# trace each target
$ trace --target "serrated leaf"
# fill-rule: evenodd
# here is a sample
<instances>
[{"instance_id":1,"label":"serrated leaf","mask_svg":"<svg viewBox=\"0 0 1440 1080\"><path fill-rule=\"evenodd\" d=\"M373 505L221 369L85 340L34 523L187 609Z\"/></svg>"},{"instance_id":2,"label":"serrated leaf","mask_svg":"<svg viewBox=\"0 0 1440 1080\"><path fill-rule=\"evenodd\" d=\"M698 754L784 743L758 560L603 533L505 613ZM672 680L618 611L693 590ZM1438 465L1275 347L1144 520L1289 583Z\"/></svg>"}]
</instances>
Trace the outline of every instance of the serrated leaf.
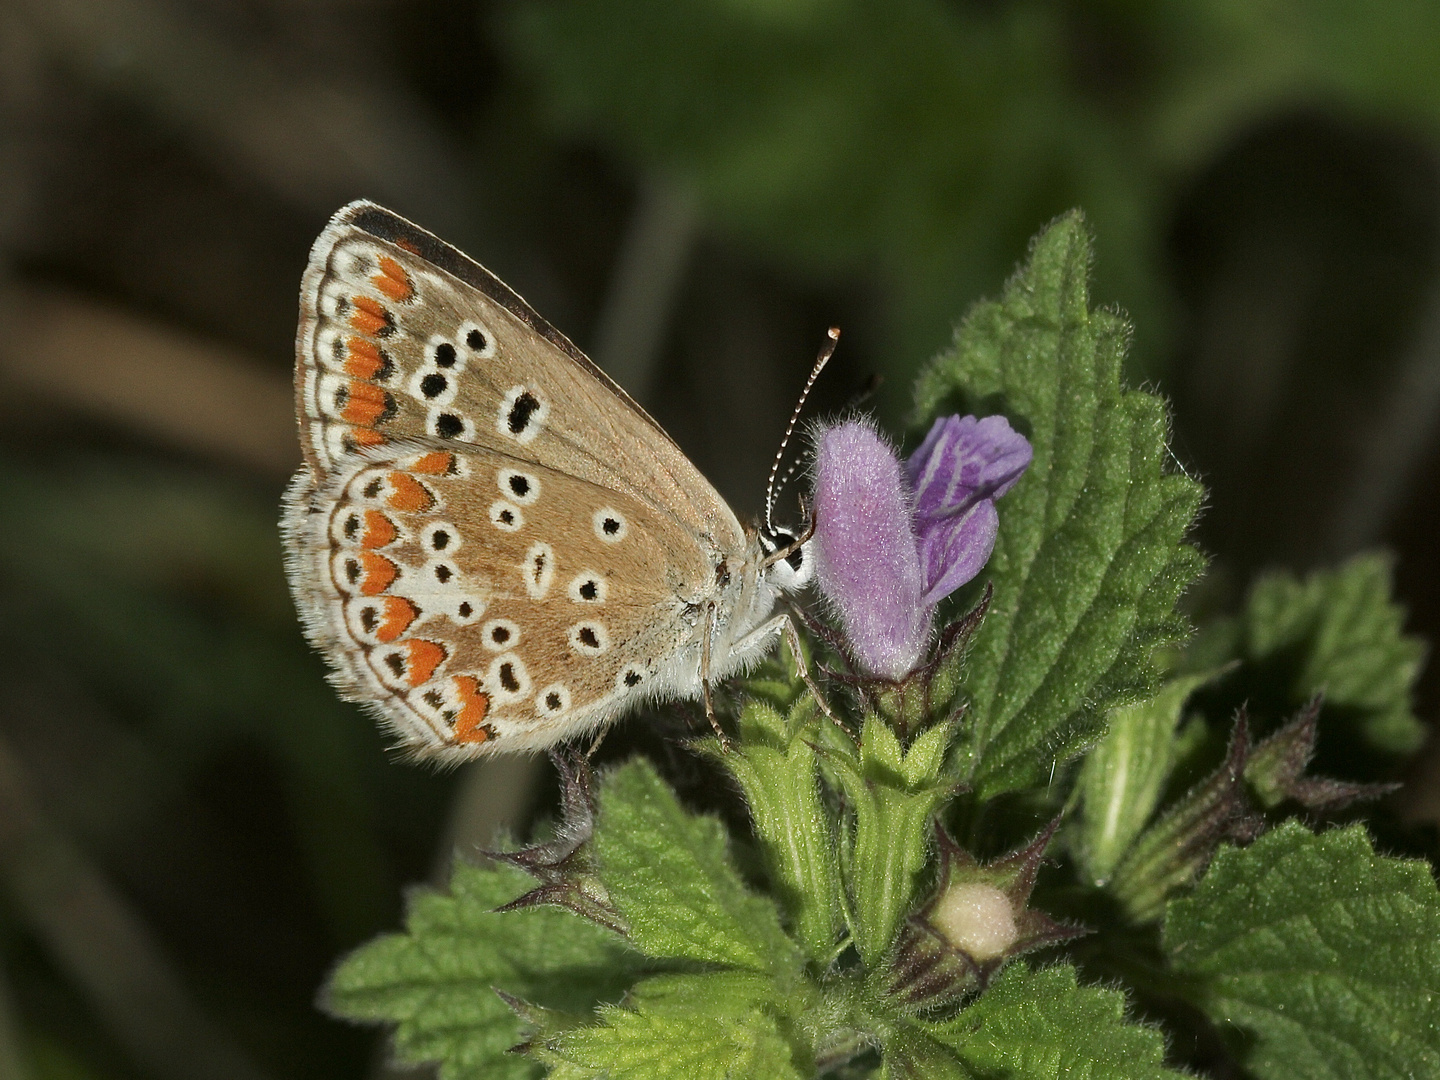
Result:
<instances>
[{"instance_id":1,"label":"serrated leaf","mask_svg":"<svg viewBox=\"0 0 1440 1080\"><path fill-rule=\"evenodd\" d=\"M1440 895L1425 863L1378 856L1361 825L1316 835L1291 821L1242 850L1223 848L1193 893L1169 905L1163 939L1175 971L1190 977L1188 992L1218 1026L1236 1025L1255 1036L1244 1063L1260 1080L1339 1080L1361 1076L1378 1080L1440 1076Z\"/></svg>"},{"instance_id":2,"label":"serrated leaf","mask_svg":"<svg viewBox=\"0 0 1440 1080\"><path fill-rule=\"evenodd\" d=\"M746 1080L800 1080L790 1047L768 1007L768 979L733 972L709 974L660 976L637 984L626 1007L605 1007L597 1025L573 1029L551 1042L546 1052L560 1063L551 1076L575 1079L604 1076L608 1080Z\"/></svg>"},{"instance_id":3,"label":"serrated leaf","mask_svg":"<svg viewBox=\"0 0 1440 1080\"><path fill-rule=\"evenodd\" d=\"M1162 402L1150 394L1122 390L1119 379L1129 326L1115 313L1091 310L1088 297L1090 239L1078 212L1059 218L1035 240L1028 262L1007 285L1000 300L978 304L958 330L953 348L933 361L916 385L916 412L921 421L942 412L1003 413L1032 442L1035 455L1030 469L1000 505L1000 529L993 555L983 575L995 586L992 605L971 646L962 686L970 705L958 763L981 799L1033 784L1049 774L1055 762L1077 754L1103 732L1106 710L1152 693L1158 678L1148 657L1155 646L1181 637L1186 627L1173 610L1177 597L1202 567L1199 554L1183 540L1202 495L1198 484L1165 470L1167 422Z\"/></svg>"},{"instance_id":4,"label":"serrated leaf","mask_svg":"<svg viewBox=\"0 0 1440 1080\"><path fill-rule=\"evenodd\" d=\"M1057 965L1036 971L1014 963L975 1002L949 1021L920 1025L930 1036L951 1048L977 1080L1087 1080L1181 1080L1182 1075L1163 1067L1164 1041L1159 1031L1125 1020L1125 997L1115 990L1078 986L1074 967Z\"/></svg>"},{"instance_id":5,"label":"serrated leaf","mask_svg":"<svg viewBox=\"0 0 1440 1080\"><path fill-rule=\"evenodd\" d=\"M774 903L747 890L729 859L725 829L715 818L688 814L648 763L634 760L609 774L602 783L594 842L600 876L614 904L629 925L632 944L649 955L777 972L798 968L797 948L782 931Z\"/></svg>"},{"instance_id":6,"label":"serrated leaf","mask_svg":"<svg viewBox=\"0 0 1440 1080\"><path fill-rule=\"evenodd\" d=\"M910 1026L904 1024L887 1040L883 1053L879 1080L972 1080L972 1075L949 1048Z\"/></svg>"},{"instance_id":7,"label":"serrated leaf","mask_svg":"<svg viewBox=\"0 0 1440 1080\"><path fill-rule=\"evenodd\" d=\"M1082 810L1074 844L1085 874L1097 885L1107 881L1154 811L1174 763L1175 737L1185 702L1194 690L1219 674L1213 671L1171 679L1148 701L1111 710L1107 734L1084 761L1077 784Z\"/></svg>"},{"instance_id":8,"label":"serrated leaf","mask_svg":"<svg viewBox=\"0 0 1440 1080\"><path fill-rule=\"evenodd\" d=\"M1302 581L1284 572L1261 577L1252 590L1243 617L1245 655L1252 661L1284 660L1291 667L1291 704L1300 704L1317 692L1324 692L1327 709L1354 710L1363 737L1378 749L1395 753L1412 752L1424 741L1425 728L1411 712L1412 689L1421 669L1425 651L1422 641L1403 635L1404 610L1392 601L1392 574L1390 558L1375 553L1355 557L1337 569L1318 572Z\"/></svg>"},{"instance_id":9,"label":"serrated leaf","mask_svg":"<svg viewBox=\"0 0 1440 1080\"><path fill-rule=\"evenodd\" d=\"M522 1023L494 991L495 987L545 1008L587 1014L599 1002L617 1000L635 976L639 958L617 935L558 908L536 908L500 913L493 910L527 891L534 882L515 868L456 865L447 893L425 892L413 898L403 933L382 936L351 953L332 974L323 1001L330 1012L350 1020L397 1024L393 1042L398 1060L408 1064L439 1062L442 1080L528 1080L541 1074L536 1062L506 1052L522 1040Z\"/></svg>"}]
</instances>

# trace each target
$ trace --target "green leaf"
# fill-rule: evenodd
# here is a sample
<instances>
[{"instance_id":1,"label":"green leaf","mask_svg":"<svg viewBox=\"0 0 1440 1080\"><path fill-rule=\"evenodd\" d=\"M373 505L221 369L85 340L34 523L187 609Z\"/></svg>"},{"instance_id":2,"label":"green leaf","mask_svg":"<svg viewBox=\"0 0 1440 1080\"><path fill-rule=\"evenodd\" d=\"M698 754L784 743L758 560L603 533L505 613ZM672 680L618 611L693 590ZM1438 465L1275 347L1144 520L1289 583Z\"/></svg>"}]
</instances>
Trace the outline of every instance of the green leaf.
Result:
<instances>
[{"instance_id":1,"label":"green leaf","mask_svg":"<svg viewBox=\"0 0 1440 1080\"><path fill-rule=\"evenodd\" d=\"M747 891L728 857L725 831L718 819L688 814L648 763L636 760L622 766L604 778L599 797L599 810L594 841L600 876L614 904L629 925L632 944L650 956L682 959L768 971L798 968L799 960L794 943L783 933L774 903Z\"/></svg>"},{"instance_id":2,"label":"green leaf","mask_svg":"<svg viewBox=\"0 0 1440 1080\"><path fill-rule=\"evenodd\" d=\"M1440 1076L1440 895L1425 863L1378 856L1361 825L1315 835L1291 821L1242 850L1223 848L1193 893L1169 905L1163 940L1175 970L1191 978L1188 992L1217 1025L1237 1025L1255 1037L1244 1064L1260 1080L1339 1080L1361 1076L1381 1080Z\"/></svg>"},{"instance_id":3,"label":"green leaf","mask_svg":"<svg viewBox=\"0 0 1440 1080\"><path fill-rule=\"evenodd\" d=\"M793 1051L768 1007L769 980L735 971L702 975L663 975L637 984L625 1007L603 1007L598 1025L572 1029L549 1043L545 1055L557 1063L551 1080L574 1080L602 1076L610 1080L749 1080L784 1080L803 1076L793 1059Z\"/></svg>"},{"instance_id":4,"label":"green leaf","mask_svg":"<svg viewBox=\"0 0 1440 1080\"><path fill-rule=\"evenodd\" d=\"M970 1006L949 1021L920 1025L930 1036L950 1047L978 1080L1150 1080L1181 1080L1181 1074L1163 1067L1164 1041L1158 1030L1125 1021L1125 997L1115 990L1078 986L1074 967L1058 965L1035 971L1018 962L1005 969L997 981Z\"/></svg>"},{"instance_id":5,"label":"green leaf","mask_svg":"<svg viewBox=\"0 0 1440 1080\"><path fill-rule=\"evenodd\" d=\"M1214 671L1171 679L1150 701L1111 710L1107 734L1084 761L1076 789L1082 801L1082 812L1075 838L1076 852L1088 878L1098 886L1107 881L1156 808L1175 759L1176 733L1185 703L1193 691L1220 673Z\"/></svg>"},{"instance_id":6,"label":"green leaf","mask_svg":"<svg viewBox=\"0 0 1440 1080\"><path fill-rule=\"evenodd\" d=\"M1324 691L1327 711L1348 710L1358 714L1358 726L1365 739L1378 749L1395 753L1413 752L1423 742L1426 729L1412 714L1412 689L1422 667L1425 650L1421 640L1403 635L1404 610L1392 601L1392 564L1386 555L1360 555L1334 570L1317 572L1303 581L1283 572L1264 577L1254 585L1243 617L1245 654L1252 661L1282 660L1289 667L1291 704L1298 705L1318 691Z\"/></svg>"},{"instance_id":7,"label":"green leaf","mask_svg":"<svg viewBox=\"0 0 1440 1080\"><path fill-rule=\"evenodd\" d=\"M971 646L963 687L970 704L959 764L981 799L1034 784L1101 735L1107 710L1152 694L1159 679L1148 657L1155 647L1184 635L1185 625L1173 609L1178 596L1203 565L1199 554L1183 540L1202 495L1198 484L1165 470L1167 421L1162 401L1147 393L1123 391L1119 379L1129 325L1113 312L1090 310L1088 295L1090 240L1079 213L1059 218L1034 241L1028 263L1008 282L1000 301L978 304L958 330L953 348L934 360L916 385L917 416L924 420L943 412L1004 413L1035 447L1030 470L1000 504L1000 534L985 574L995 586L993 603Z\"/></svg>"},{"instance_id":8,"label":"green leaf","mask_svg":"<svg viewBox=\"0 0 1440 1080\"><path fill-rule=\"evenodd\" d=\"M768 703L752 700L745 705L740 718L740 743L728 752L715 754L716 760L734 776L743 790L774 891L790 915L797 936L810 958L828 964L843 922L836 840L830 812L821 798L816 753L806 735L813 724L791 725ZM796 705L813 715L816 711L808 700Z\"/></svg>"},{"instance_id":9,"label":"green leaf","mask_svg":"<svg viewBox=\"0 0 1440 1080\"><path fill-rule=\"evenodd\" d=\"M423 892L412 901L404 933L381 936L348 956L332 975L325 994L325 1006L335 1015L358 1021L397 1024L393 1046L402 1063L439 1062L443 1080L530 1078L540 1075L536 1062L506 1052L522 1040L522 1023L493 990L498 988L545 1008L588 1014L598 1002L617 1000L636 975L638 958L620 937L561 909L538 907L500 913L493 910L526 892L535 882L519 871L508 867L482 868L456 863L448 893Z\"/></svg>"},{"instance_id":10,"label":"green leaf","mask_svg":"<svg viewBox=\"0 0 1440 1080\"><path fill-rule=\"evenodd\" d=\"M913 902L916 879L927 861L934 813L955 788L939 777L953 726L941 723L921 734L906 752L889 726L873 713L864 720L860 752L856 761L837 754L831 761L833 775L839 779L854 813L855 831L849 858L843 862L854 907L853 934L855 945L865 963L873 967L885 952Z\"/></svg>"},{"instance_id":11,"label":"green leaf","mask_svg":"<svg viewBox=\"0 0 1440 1080\"><path fill-rule=\"evenodd\" d=\"M886 1040L879 1080L972 1080L972 1075L948 1047L909 1025L902 1025Z\"/></svg>"}]
</instances>

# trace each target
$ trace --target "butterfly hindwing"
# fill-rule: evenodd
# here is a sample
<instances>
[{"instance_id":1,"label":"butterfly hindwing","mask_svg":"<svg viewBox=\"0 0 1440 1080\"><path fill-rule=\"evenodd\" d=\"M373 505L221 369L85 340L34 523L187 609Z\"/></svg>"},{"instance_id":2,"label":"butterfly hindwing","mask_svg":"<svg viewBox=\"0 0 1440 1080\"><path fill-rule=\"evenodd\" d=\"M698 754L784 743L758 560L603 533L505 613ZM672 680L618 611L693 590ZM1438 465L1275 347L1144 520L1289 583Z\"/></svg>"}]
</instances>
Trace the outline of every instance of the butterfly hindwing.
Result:
<instances>
[{"instance_id":1,"label":"butterfly hindwing","mask_svg":"<svg viewBox=\"0 0 1440 1080\"><path fill-rule=\"evenodd\" d=\"M609 720L643 697L691 690L679 667L691 667L702 600L715 592L717 567L744 550L745 537L727 505L652 419L496 278L428 233L371 204L354 204L339 213L315 245L303 287L297 366L297 402L306 462L286 505L292 579L312 639L330 659L342 691L377 708L382 718L419 752L463 758L498 749L539 748Z\"/></svg>"}]
</instances>

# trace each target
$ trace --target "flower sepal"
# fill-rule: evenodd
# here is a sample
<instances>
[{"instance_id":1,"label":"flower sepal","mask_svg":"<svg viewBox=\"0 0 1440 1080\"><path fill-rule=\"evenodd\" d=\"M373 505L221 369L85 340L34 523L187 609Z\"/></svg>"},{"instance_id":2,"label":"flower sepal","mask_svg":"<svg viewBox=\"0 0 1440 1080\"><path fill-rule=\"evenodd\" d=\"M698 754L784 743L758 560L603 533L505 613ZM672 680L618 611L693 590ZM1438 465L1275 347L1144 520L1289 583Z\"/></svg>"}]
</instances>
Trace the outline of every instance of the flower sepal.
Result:
<instances>
[{"instance_id":1,"label":"flower sepal","mask_svg":"<svg viewBox=\"0 0 1440 1080\"><path fill-rule=\"evenodd\" d=\"M905 921L882 975L887 997L904 1011L914 1013L950 1010L985 988L1006 963L1017 956L1087 934L1088 929L1059 922L1044 912L1028 906L1043 855L1061 821L1057 816L1028 845L983 865L937 824L936 837L941 859L938 888L926 904Z\"/></svg>"},{"instance_id":2,"label":"flower sepal","mask_svg":"<svg viewBox=\"0 0 1440 1080\"><path fill-rule=\"evenodd\" d=\"M1244 776L1256 800L1268 811L1289 800L1296 802L1312 815L1322 817L1336 813L1355 802L1375 799L1399 790L1399 783L1357 783L1306 773L1315 752L1318 733L1317 724L1324 696L1317 694L1293 719L1251 749L1244 770Z\"/></svg>"},{"instance_id":3,"label":"flower sepal","mask_svg":"<svg viewBox=\"0 0 1440 1080\"><path fill-rule=\"evenodd\" d=\"M993 590L988 584L978 604L945 627L928 661L898 679L868 675L850 653L842 639L828 634L823 626L811 626L812 630L823 636L848 666L844 672L825 667L825 674L835 681L852 688L858 696L863 711L877 715L887 722L904 743L937 723L958 721L962 705L957 701L966 652L990 605Z\"/></svg>"},{"instance_id":4,"label":"flower sepal","mask_svg":"<svg viewBox=\"0 0 1440 1080\"><path fill-rule=\"evenodd\" d=\"M842 736L817 744L829 777L843 793L853 816L854 826L848 852L841 859L849 905L848 917L853 942L868 967L880 962L912 904L917 878L927 861L930 824L936 811L961 788L943 775L946 753L958 722L953 719L930 726L905 748L890 725L874 712L866 712L857 746Z\"/></svg>"},{"instance_id":5,"label":"flower sepal","mask_svg":"<svg viewBox=\"0 0 1440 1080\"><path fill-rule=\"evenodd\" d=\"M578 750L564 748L550 752L560 783L562 815L553 839L515 851L481 851L484 858L520 868L540 882L539 886L495 910L506 911L546 904L559 906L624 936L628 929L599 877L591 849L596 809L589 760Z\"/></svg>"}]
</instances>

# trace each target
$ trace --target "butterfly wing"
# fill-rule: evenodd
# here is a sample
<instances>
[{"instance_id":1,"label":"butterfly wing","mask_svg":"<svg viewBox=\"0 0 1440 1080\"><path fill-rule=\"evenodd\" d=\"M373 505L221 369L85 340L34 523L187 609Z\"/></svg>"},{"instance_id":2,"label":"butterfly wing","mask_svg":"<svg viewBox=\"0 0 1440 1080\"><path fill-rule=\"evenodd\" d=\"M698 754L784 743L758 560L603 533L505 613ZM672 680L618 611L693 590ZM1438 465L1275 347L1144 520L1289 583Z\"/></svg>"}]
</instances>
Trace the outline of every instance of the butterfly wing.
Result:
<instances>
[{"instance_id":1,"label":"butterfly wing","mask_svg":"<svg viewBox=\"0 0 1440 1080\"><path fill-rule=\"evenodd\" d=\"M330 660L343 693L376 706L384 720L418 751L454 757L543 746L613 718L641 698L689 689L678 665L695 634L700 602L715 593L717 565L742 556L746 537L726 504L656 423L569 342L490 273L432 235L370 203L343 209L317 241L303 283L297 353L297 407L306 462L286 502L292 584L311 638Z\"/></svg>"}]
</instances>

